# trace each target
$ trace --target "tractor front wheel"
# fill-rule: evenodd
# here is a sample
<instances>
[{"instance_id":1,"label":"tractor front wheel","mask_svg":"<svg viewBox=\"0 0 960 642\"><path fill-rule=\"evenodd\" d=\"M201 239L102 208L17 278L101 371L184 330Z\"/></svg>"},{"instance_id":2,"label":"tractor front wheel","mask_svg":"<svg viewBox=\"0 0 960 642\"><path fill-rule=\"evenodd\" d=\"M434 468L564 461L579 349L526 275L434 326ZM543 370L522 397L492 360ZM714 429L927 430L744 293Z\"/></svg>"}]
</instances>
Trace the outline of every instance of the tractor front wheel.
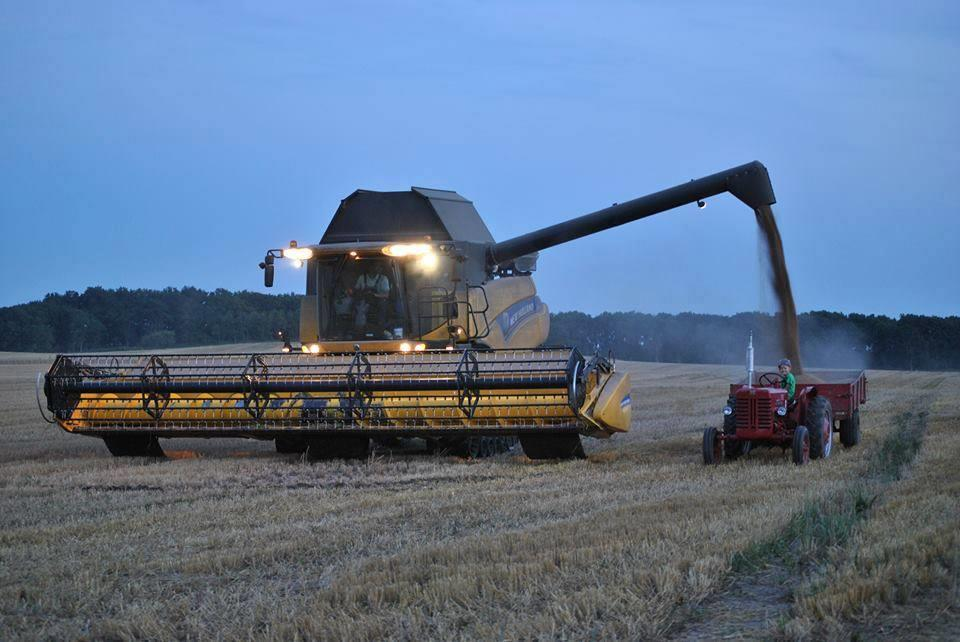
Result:
<instances>
[{"instance_id":1,"label":"tractor front wheel","mask_svg":"<svg viewBox=\"0 0 960 642\"><path fill-rule=\"evenodd\" d=\"M805 426L797 426L794 432L792 444L792 460L797 465L804 465L810 461L811 443L809 431Z\"/></svg>"},{"instance_id":2,"label":"tractor front wheel","mask_svg":"<svg viewBox=\"0 0 960 642\"><path fill-rule=\"evenodd\" d=\"M728 460L732 461L749 452L750 448L750 442L738 440L734 438L736 431L736 400L734 396L730 396L727 403L734 411L729 415L724 415L723 428L723 434L729 438L723 440L724 457Z\"/></svg>"},{"instance_id":3,"label":"tractor front wheel","mask_svg":"<svg viewBox=\"0 0 960 642\"><path fill-rule=\"evenodd\" d=\"M716 465L722 462L724 455L724 447L723 440L720 439L716 428L711 426L706 429L703 434L702 451L703 461L705 465Z\"/></svg>"},{"instance_id":4,"label":"tractor front wheel","mask_svg":"<svg viewBox=\"0 0 960 642\"><path fill-rule=\"evenodd\" d=\"M860 425L859 409L853 410L852 417L839 421L840 427L839 435L841 443L845 448L849 448L858 444L861 440Z\"/></svg>"}]
</instances>

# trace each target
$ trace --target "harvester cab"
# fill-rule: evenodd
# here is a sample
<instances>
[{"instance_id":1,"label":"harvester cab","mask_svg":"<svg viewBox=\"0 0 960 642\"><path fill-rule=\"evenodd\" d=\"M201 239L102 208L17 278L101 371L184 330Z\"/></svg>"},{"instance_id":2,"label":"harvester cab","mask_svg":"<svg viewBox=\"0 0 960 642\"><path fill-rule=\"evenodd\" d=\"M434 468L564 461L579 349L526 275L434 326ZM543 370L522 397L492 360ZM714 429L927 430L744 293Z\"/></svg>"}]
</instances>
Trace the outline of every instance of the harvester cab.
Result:
<instances>
[{"instance_id":1,"label":"harvester cab","mask_svg":"<svg viewBox=\"0 0 960 642\"><path fill-rule=\"evenodd\" d=\"M273 285L277 261L289 261L305 270L306 288L300 311L299 346L287 341L278 353L214 355L60 355L43 380L48 406L63 429L103 438L113 454L158 454L158 437L227 436L276 440L278 451L306 451L308 459L366 455L371 438L422 437L434 446L477 456L503 451L517 439L531 459L583 457L580 435L604 438L629 429L632 403L629 377L600 354L587 358L575 349L542 347L549 333L549 312L531 279L541 250L728 191L756 210L776 202L765 167L753 162L497 243L470 201L451 191L417 188L401 192L356 191L342 201L320 242L270 250L262 262L265 286Z\"/></svg>"},{"instance_id":2,"label":"harvester cab","mask_svg":"<svg viewBox=\"0 0 960 642\"><path fill-rule=\"evenodd\" d=\"M472 203L455 192L414 187L409 192L375 192L360 189L343 200L319 244L305 246L292 242L289 248L270 250L261 266L265 268L283 258L306 270L306 292L302 299L300 321L300 350L314 354L355 350L405 352L468 347L501 349L539 347L546 339L549 327L549 309L538 299L531 274L536 268L536 252L492 269L486 260L486 250L494 241ZM272 274L265 273L265 283L272 284Z\"/></svg>"}]
</instances>

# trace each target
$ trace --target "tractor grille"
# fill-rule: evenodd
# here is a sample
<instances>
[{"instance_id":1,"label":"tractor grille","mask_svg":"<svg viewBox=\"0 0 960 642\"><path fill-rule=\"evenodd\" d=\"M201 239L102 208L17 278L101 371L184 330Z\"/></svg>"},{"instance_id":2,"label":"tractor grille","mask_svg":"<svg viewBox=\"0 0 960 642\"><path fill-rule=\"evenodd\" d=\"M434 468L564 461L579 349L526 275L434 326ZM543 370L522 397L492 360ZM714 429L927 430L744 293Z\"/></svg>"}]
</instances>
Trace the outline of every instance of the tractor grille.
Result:
<instances>
[{"instance_id":1,"label":"tractor grille","mask_svg":"<svg viewBox=\"0 0 960 642\"><path fill-rule=\"evenodd\" d=\"M752 408L755 404L754 398L744 397L738 397L736 401L736 425L738 429L749 429L751 425Z\"/></svg>"},{"instance_id":2,"label":"tractor grille","mask_svg":"<svg viewBox=\"0 0 960 642\"><path fill-rule=\"evenodd\" d=\"M763 397L762 399L755 396L738 396L736 400L736 425L738 429L769 429L772 425L772 412L769 398Z\"/></svg>"}]
</instances>

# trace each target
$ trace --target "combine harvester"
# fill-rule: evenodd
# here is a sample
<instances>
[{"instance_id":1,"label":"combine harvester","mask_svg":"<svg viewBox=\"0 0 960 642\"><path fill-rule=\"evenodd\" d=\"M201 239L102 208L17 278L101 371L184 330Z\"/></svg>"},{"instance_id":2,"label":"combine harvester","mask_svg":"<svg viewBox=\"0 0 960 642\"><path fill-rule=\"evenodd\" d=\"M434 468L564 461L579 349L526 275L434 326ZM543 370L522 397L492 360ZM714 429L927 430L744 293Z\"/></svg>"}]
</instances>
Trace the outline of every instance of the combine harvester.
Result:
<instances>
[{"instance_id":1,"label":"combine harvester","mask_svg":"<svg viewBox=\"0 0 960 642\"><path fill-rule=\"evenodd\" d=\"M367 456L371 438L420 437L441 448L477 458L510 448L518 437L525 454L534 460L583 457L580 435L603 438L629 429L631 416L630 379L602 355L586 358L575 349L540 347L548 336L549 314L531 278L541 250L687 204L728 192L756 210L776 203L765 166L753 162L497 243L471 203L452 191L415 188L405 192L356 191L343 200L319 244L270 250L261 264L266 287L272 286L276 259L286 259L306 268L306 293L302 300L298 347L287 342L279 353L178 355L59 355L41 381L49 410L65 431L102 438L116 456L162 456L159 437L239 437L274 440L280 452L306 452L308 459Z\"/></svg>"}]
</instances>

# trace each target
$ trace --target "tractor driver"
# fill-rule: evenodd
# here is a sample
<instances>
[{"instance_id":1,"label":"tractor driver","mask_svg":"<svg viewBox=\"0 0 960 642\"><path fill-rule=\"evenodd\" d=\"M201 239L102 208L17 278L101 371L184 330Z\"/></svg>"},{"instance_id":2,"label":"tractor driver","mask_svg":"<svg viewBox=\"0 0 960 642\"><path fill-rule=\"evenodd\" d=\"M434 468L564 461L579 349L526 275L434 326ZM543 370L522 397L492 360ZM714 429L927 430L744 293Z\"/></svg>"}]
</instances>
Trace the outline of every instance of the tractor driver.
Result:
<instances>
[{"instance_id":1,"label":"tractor driver","mask_svg":"<svg viewBox=\"0 0 960 642\"><path fill-rule=\"evenodd\" d=\"M781 376L780 387L786 390L788 395L788 402L793 402L795 394L796 382L795 376L791 373L792 365L790 360L785 358L778 361L778 371Z\"/></svg>"},{"instance_id":2,"label":"tractor driver","mask_svg":"<svg viewBox=\"0 0 960 642\"><path fill-rule=\"evenodd\" d=\"M357 326L375 325L380 328L386 327L387 323L386 317L388 300L391 289L390 278L385 274L383 261L373 261L369 268L358 276L353 288L354 300L358 302L358 308L355 320Z\"/></svg>"}]
</instances>

